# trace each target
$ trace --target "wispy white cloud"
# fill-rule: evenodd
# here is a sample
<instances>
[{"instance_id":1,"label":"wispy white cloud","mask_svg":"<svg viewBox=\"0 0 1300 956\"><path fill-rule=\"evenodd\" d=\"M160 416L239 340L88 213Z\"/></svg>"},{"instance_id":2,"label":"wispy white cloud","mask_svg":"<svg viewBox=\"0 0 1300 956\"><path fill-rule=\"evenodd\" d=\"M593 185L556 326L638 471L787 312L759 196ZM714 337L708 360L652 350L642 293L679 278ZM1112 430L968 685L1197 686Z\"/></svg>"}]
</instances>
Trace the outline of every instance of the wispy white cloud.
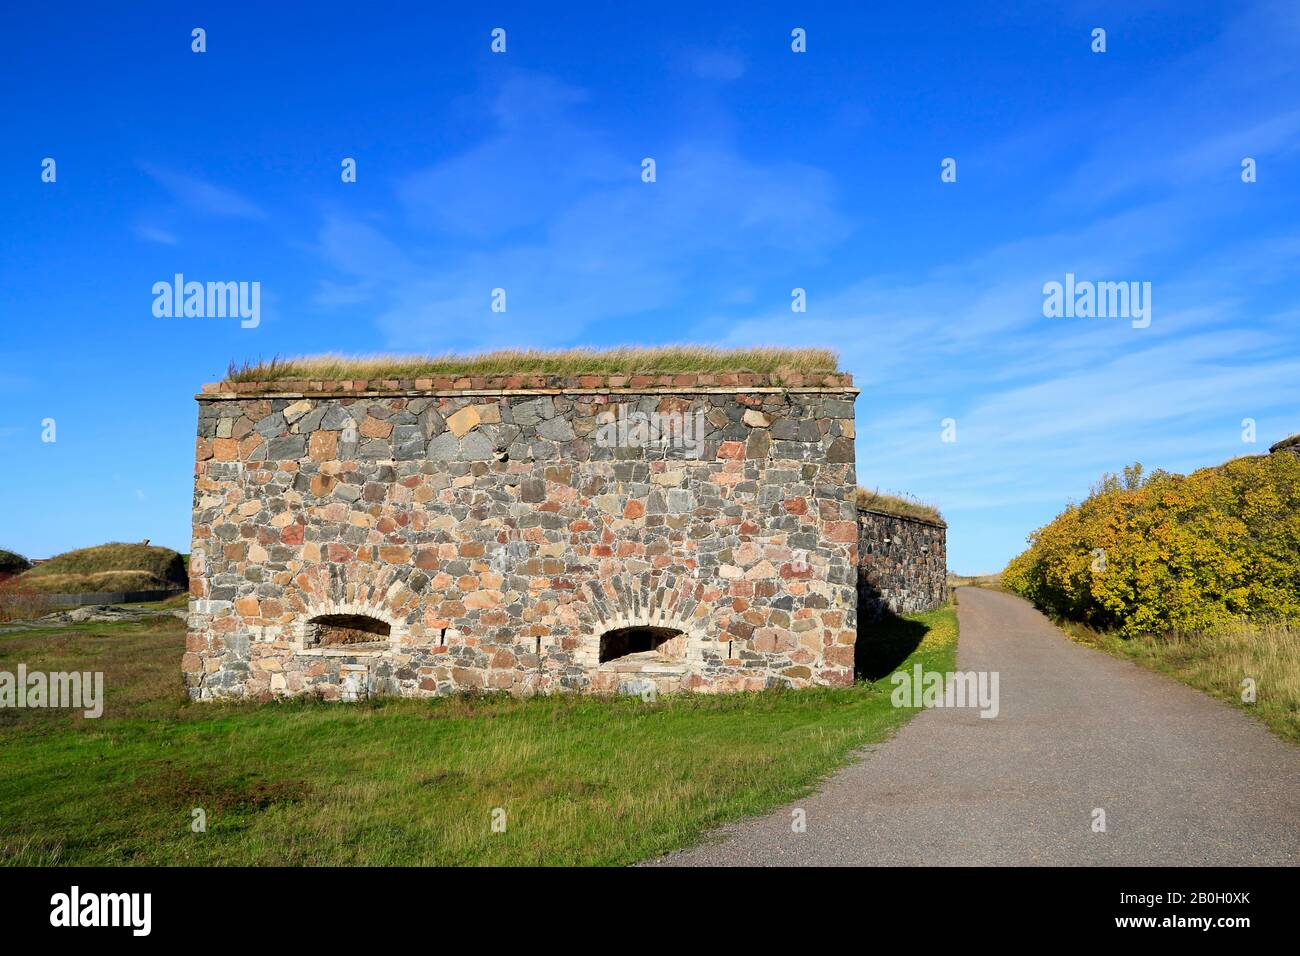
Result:
<instances>
[{"instance_id":1,"label":"wispy white cloud","mask_svg":"<svg viewBox=\"0 0 1300 956\"><path fill-rule=\"evenodd\" d=\"M546 344L570 341L593 327L673 305L685 290L731 303L777 264L793 261L816 262L847 234L850 225L837 213L834 182L824 171L796 162L758 162L724 139L668 143L656 152L657 182L642 182L640 155L616 152L581 116L582 93L545 78L517 74L493 101L494 128L484 141L463 154L405 178L398 184L399 220L381 227L332 214L318 236L320 253L338 275L318 291L320 303L373 301L390 348ZM488 309L492 289L506 289L508 312L496 315ZM645 338L641 329L627 337Z\"/></svg>"},{"instance_id":2,"label":"wispy white cloud","mask_svg":"<svg viewBox=\"0 0 1300 956\"><path fill-rule=\"evenodd\" d=\"M691 72L698 78L726 82L733 82L741 78L746 73L746 62L744 57L736 53L724 50L712 49L696 49L687 54Z\"/></svg>"},{"instance_id":3,"label":"wispy white cloud","mask_svg":"<svg viewBox=\"0 0 1300 956\"><path fill-rule=\"evenodd\" d=\"M138 223L134 230L137 236L148 241L166 245L178 245L178 239L172 232L147 223Z\"/></svg>"},{"instance_id":4,"label":"wispy white cloud","mask_svg":"<svg viewBox=\"0 0 1300 956\"><path fill-rule=\"evenodd\" d=\"M261 220L266 218L265 212L254 203L231 190L217 185L200 178L145 162L141 164L141 168L167 190L177 201L190 210L206 215L227 218Z\"/></svg>"}]
</instances>

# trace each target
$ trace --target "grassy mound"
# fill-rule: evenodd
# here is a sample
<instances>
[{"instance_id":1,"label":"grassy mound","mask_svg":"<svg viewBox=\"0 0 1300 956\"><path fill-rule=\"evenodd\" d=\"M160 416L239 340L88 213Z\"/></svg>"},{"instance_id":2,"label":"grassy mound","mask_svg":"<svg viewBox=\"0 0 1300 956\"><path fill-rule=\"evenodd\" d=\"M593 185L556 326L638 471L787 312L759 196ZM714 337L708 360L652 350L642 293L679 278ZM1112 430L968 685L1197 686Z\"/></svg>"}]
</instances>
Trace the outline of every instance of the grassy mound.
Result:
<instances>
[{"instance_id":1,"label":"grassy mound","mask_svg":"<svg viewBox=\"0 0 1300 956\"><path fill-rule=\"evenodd\" d=\"M187 586L187 577L184 562L178 553L170 549L142 544L110 543L94 547L76 550L60 555L31 569L21 576L24 586L45 593L65 593L164 589Z\"/></svg>"},{"instance_id":2,"label":"grassy mound","mask_svg":"<svg viewBox=\"0 0 1300 956\"><path fill-rule=\"evenodd\" d=\"M173 582L168 582L149 572L141 571L122 570L91 573L60 574L37 576L23 575L23 584L34 591L46 594L59 594L165 590L179 586Z\"/></svg>"},{"instance_id":3,"label":"grassy mound","mask_svg":"<svg viewBox=\"0 0 1300 956\"><path fill-rule=\"evenodd\" d=\"M0 576L25 572L32 567L31 563L23 556L17 553L6 550L0 548Z\"/></svg>"},{"instance_id":4,"label":"grassy mound","mask_svg":"<svg viewBox=\"0 0 1300 956\"><path fill-rule=\"evenodd\" d=\"M506 350L467 355L419 356L382 355L350 357L333 354L286 359L274 358L268 362L230 364L226 382L257 382L289 379L348 380L410 378L444 375L547 374L553 375L736 372L774 373L830 373L838 370L838 356L831 350L816 348L774 348L725 349L705 346L665 346L598 349L582 348L563 350Z\"/></svg>"},{"instance_id":5,"label":"grassy mound","mask_svg":"<svg viewBox=\"0 0 1300 956\"><path fill-rule=\"evenodd\" d=\"M1300 621L1300 458L1287 453L1238 459L1184 476L1160 472L1145 475L1141 465L1130 466L1122 475L1106 475L1081 504L1069 506L1058 518L1029 536L1030 548L1010 562L1002 577L1003 583L1057 617L1130 636L1221 629L1243 618L1259 621Z\"/></svg>"},{"instance_id":6,"label":"grassy mound","mask_svg":"<svg viewBox=\"0 0 1300 956\"><path fill-rule=\"evenodd\" d=\"M885 494L859 487L856 492L856 504L859 509L880 512L900 517L917 519L940 524L947 524L936 507L913 499Z\"/></svg>"}]
</instances>

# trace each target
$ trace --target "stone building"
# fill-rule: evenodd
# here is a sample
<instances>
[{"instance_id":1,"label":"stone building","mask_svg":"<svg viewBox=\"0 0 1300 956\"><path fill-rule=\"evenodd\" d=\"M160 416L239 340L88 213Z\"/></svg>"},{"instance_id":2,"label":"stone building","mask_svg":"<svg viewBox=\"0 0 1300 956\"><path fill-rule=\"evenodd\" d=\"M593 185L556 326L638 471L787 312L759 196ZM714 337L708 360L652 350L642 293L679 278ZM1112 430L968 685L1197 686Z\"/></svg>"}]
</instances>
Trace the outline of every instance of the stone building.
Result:
<instances>
[{"instance_id":1,"label":"stone building","mask_svg":"<svg viewBox=\"0 0 1300 956\"><path fill-rule=\"evenodd\" d=\"M947 600L946 525L942 520L859 507L857 518L859 531L858 550L858 611L860 623L870 623L886 613L907 614L932 609Z\"/></svg>"},{"instance_id":2,"label":"stone building","mask_svg":"<svg viewBox=\"0 0 1300 956\"><path fill-rule=\"evenodd\" d=\"M182 671L193 698L313 693L335 700L380 693L420 696L483 688L510 692L721 691L852 683L857 626L859 527L855 502L854 401L858 392L844 374L737 374L430 377L404 380L227 382L204 386L199 402L189 630Z\"/></svg>"}]
</instances>

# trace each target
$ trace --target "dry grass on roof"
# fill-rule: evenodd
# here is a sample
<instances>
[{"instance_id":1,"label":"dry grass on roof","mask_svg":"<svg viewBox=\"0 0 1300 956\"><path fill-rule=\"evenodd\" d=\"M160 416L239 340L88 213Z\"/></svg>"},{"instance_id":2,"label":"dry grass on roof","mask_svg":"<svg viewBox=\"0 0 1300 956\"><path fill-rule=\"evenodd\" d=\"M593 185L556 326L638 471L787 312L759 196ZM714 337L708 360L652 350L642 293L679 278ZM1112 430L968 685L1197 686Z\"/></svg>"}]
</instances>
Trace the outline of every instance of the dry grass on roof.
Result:
<instances>
[{"instance_id":1,"label":"dry grass on roof","mask_svg":"<svg viewBox=\"0 0 1300 956\"><path fill-rule=\"evenodd\" d=\"M419 356L381 355L351 357L335 354L230 364L226 382L257 382L290 379L346 380L403 379L441 375L478 375L543 374L551 375L700 373L744 371L779 375L785 373L828 373L838 371L838 355L829 349L760 347L731 349L690 345L653 347L581 348L561 350L504 350L464 355Z\"/></svg>"},{"instance_id":2,"label":"dry grass on roof","mask_svg":"<svg viewBox=\"0 0 1300 956\"><path fill-rule=\"evenodd\" d=\"M880 512L900 517L911 518L942 524L947 524L936 506L910 498L886 494L859 487L856 492L856 504L859 509Z\"/></svg>"}]
</instances>

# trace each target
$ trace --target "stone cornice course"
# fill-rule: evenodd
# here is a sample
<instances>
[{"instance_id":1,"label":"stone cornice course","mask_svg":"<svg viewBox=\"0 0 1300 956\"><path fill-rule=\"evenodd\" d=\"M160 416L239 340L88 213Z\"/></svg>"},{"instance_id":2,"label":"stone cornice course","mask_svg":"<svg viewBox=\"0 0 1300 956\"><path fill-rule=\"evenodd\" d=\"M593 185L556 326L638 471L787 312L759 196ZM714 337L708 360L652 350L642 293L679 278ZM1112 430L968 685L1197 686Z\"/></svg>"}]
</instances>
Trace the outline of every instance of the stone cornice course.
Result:
<instances>
[{"instance_id":1,"label":"stone cornice course","mask_svg":"<svg viewBox=\"0 0 1300 956\"><path fill-rule=\"evenodd\" d=\"M857 512L876 515L898 520L912 522L938 528L947 528L947 522L941 519L937 520L910 515L904 515L892 512L858 506Z\"/></svg>"}]
</instances>

